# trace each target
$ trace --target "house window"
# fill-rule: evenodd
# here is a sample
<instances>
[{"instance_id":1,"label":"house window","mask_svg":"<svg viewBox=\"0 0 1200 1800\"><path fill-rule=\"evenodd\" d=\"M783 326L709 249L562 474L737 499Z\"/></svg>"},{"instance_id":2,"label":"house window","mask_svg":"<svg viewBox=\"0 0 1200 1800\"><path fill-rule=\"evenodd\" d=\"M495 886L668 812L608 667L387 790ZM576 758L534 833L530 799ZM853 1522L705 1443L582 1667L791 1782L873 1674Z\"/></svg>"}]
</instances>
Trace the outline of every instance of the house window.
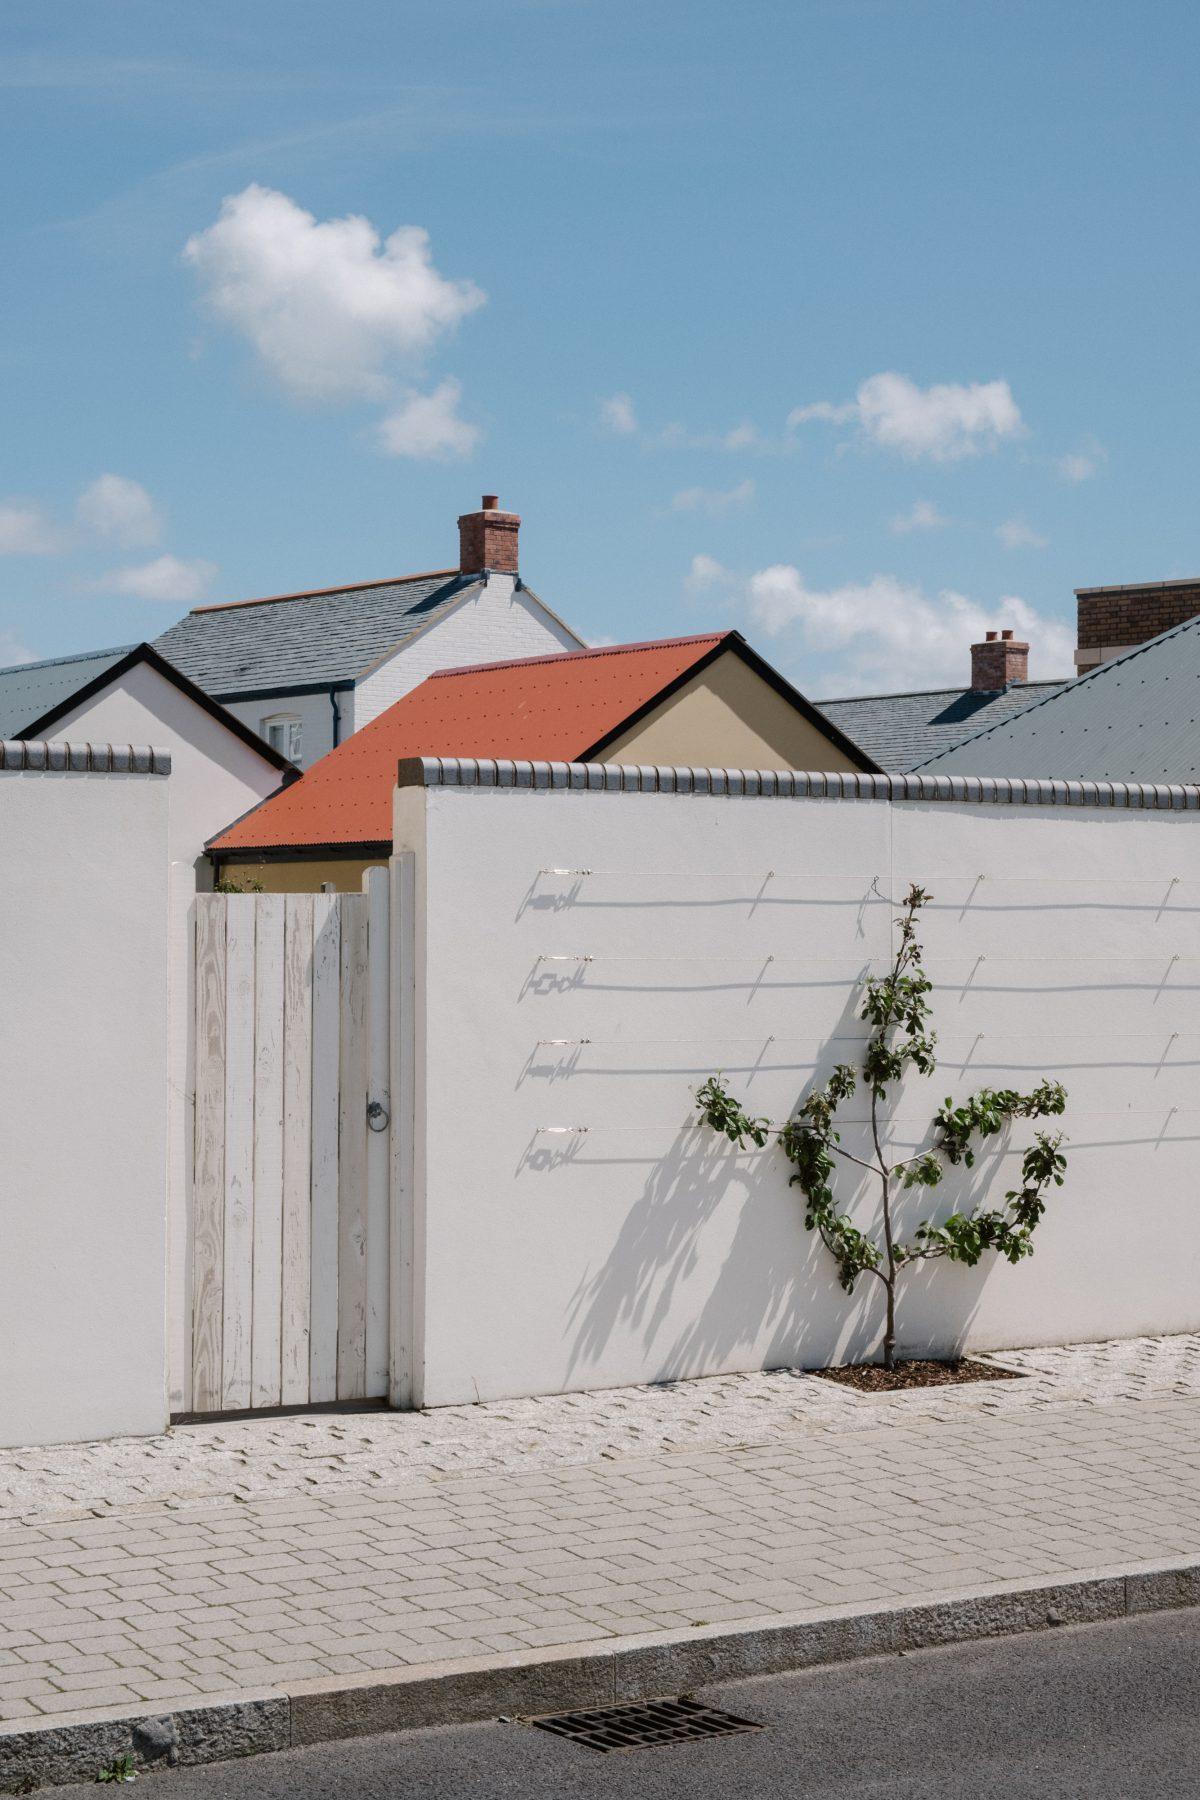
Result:
<instances>
[{"instance_id":1,"label":"house window","mask_svg":"<svg viewBox=\"0 0 1200 1800\"><path fill-rule=\"evenodd\" d=\"M295 715L278 714L264 718L261 722L260 733L272 748L294 762L300 762L302 747L302 731L301 720Z\"/></svg>"}]
</instances>

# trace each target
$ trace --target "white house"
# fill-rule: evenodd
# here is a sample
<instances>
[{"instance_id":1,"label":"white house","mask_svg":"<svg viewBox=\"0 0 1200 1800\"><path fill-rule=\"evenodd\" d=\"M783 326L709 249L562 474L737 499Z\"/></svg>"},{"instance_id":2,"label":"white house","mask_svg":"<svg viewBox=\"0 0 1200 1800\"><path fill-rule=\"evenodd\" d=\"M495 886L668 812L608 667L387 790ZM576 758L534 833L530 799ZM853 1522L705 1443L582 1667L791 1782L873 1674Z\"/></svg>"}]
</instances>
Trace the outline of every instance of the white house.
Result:
<instances>
[{"instance_id":1,"label":"white house","mask_svg":"<svg viewBox=\"0 0 1200 1800\"><path fill-rule=\"evenodd\" d=\"M188 1244L187 1158L191 1127L191 910L197 888L211 887L211 864L204 852L205 842L232 817L243 815L295 773L287 757L176 670L149 644L0 671L0 737L10 740L52 738L97 744L150 745L168 752L173 774L167 788L168 1020L170 1102L168 1128L168 1221L171 1292L186 1293ZM171 1393L173 1411L183 1409L189 1363L185 1325L179 1308L172 1308ZM127 850L118 838L107 846L106 855L119 867ZM93 863L80 876L90 881L95 872Z\"/></svg>"},{"instance_id":2,"label":"white house","mask_svg":"<svg viewBox=\"0 0 1200 1800\"><path fill-rule=\"evenodd\" d=\"M519 515L499 510L496 496L484 496L481 511L459 517L460 552L458 567L335 588L198 607L155 641L162 655L296 764L308 766L440 669L470 664L511 660L582 648L584 642L521 579L518 564Z\"/></svg>"}]
</instances>

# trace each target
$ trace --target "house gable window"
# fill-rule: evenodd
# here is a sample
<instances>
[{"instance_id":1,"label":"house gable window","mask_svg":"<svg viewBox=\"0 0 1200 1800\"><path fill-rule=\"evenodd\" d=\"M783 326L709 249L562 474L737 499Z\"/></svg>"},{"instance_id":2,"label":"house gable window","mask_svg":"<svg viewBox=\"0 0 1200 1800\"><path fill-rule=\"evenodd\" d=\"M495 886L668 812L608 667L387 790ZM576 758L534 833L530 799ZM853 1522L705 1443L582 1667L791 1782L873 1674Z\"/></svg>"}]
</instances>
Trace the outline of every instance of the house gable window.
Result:
<instances>
[{"instance_id":1,"label":"house gable window","mask_svg":"<svg viewBox=\"0 0 1200 1800\"><path fill-rule=\"evenodd\" d=\"M299 717L291 714L277 714L262 718L260 725L260 734L272 748L294 762L299 762L302 754L302 725Z\"/></svg>"}]
</instances>

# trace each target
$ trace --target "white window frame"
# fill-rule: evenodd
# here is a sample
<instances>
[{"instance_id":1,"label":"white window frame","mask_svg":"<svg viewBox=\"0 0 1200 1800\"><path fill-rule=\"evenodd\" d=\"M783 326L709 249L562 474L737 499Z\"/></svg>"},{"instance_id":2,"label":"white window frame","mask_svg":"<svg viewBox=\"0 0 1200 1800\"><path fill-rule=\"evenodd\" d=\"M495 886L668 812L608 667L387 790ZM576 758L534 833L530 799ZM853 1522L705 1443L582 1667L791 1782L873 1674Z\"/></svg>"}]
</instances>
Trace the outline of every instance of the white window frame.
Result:
<instances>
[{"instance_id":1,"label":"white window frame","mask_svg":"<svg viewBox=\"0 0 1200 1800\"><path fill-rule=\"evenodd\" d=\"M302 752L302 721L299 715L287 713L279 713L263 717L260 722L260 734L269 745L295 763L300 763Z\"/></svg>"}]
</instances>

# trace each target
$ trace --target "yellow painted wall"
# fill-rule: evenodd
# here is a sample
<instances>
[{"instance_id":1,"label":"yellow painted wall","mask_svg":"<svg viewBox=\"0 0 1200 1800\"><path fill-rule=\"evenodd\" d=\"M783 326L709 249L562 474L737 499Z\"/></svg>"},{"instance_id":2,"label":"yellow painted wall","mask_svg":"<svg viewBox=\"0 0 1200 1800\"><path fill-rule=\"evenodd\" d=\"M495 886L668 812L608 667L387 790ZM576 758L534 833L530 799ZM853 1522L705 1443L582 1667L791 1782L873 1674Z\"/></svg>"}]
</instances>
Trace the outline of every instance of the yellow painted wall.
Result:
<instances>
[{"instance_id":1,"label":"yellow painted wall","mask_svg":"<svg viewBox=\"0 0 1200 1800\"><path fill-rule=\"evenodd\" d=\"M853 771L857 766L751 667L728 650L602 752L604 762L754 769L798 769L814 771Z\"/></svg>"},{"instance_id":2,"label":"yellow painted wall","mask_svg":"<svg viewBox=\"0 0 1200 1800\"><path fill-rule=\"evenodd\" d=\"M853 771L856 765L739 656L727 651L603 751L601 761L720 768ZM261 882L267 892L313 892L332 881L340 892L359 892L364 870L375 863L358 857L318 861L225 863L222 872L237 880L243 871Z\"/></svg>"},{"instance_id":3,"label":"yellow painted wall","mask_svg":"<svg viewBox=\"0 0 1200 1800\"><path fill-rule=\"evenodd\" d=\"M342 859L261 862L252 858L241 864L222 858L221 877L241 882L248 878L261 882L264 891L270 893L304 893L319 892L325 883L332 883L338 892L361 892L363 874L367 868L386 864L387 857L368 859L349 857Z\"/></svg>"}]
</instances>

